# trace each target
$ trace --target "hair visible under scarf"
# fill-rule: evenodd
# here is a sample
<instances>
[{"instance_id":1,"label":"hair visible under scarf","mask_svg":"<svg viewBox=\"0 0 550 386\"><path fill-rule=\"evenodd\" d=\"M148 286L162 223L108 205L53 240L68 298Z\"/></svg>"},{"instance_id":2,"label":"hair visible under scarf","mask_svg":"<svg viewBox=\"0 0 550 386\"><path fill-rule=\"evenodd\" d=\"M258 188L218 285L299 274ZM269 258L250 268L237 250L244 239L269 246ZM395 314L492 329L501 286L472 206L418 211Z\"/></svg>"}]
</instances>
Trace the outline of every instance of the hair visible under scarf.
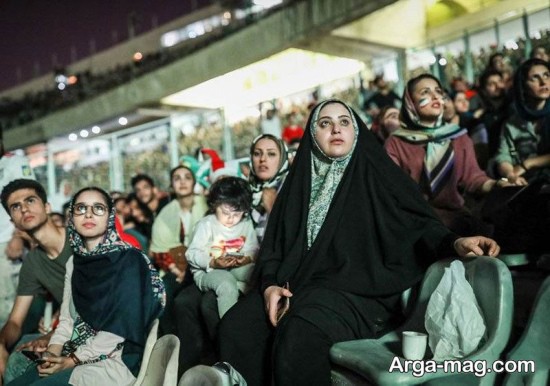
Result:
<instances>
[{"instance_id":1,"label":"hair visible under scarf","mask_svg":"<svg viewBox=\"0 0 550 386\"><path fill-rule=\"evenodd\" d=\"M107 253L113 251L122 250L132 248L132 246L121 239L116 229L115 223L116 209L108 193L99 188L93 187L83 189L76 193L70 203L69 210L69 216L67 230L68 231L70 244L74 252L82 256L87 256ZM109 209L108 219L106 231L103 239L93 251L88 251L82 238L75 228L73 217L74 217L74 205L76 204L76 200L82 193L87 191L95 191L99 193L107 199L108 198L112 202L106 202L105 204Z\"/></svg>"},{"instance_id":2,"label":"hair visible under scarf","mask_svg":"<svg viewBox=\"0 0 550 386\"><path fill-rule=\"evenodd\" d=\"M314 148L312 154L312 167L311 190L307 225L308 249L312 245L323 223L335 193L353 152L356 144L358 133L358 125L351 110L344 104L337 100L327 100L318 105L312 113L309 130L313 139ZM339 104L346 108L350 116L353 125L354 133L354 142L349 153L341 157L336 158L330 157L323 152L316 140L317 122L321 109L330 104Z\"/></svg>"},{"instance_id":3,"label":"hair visible under scarf","mask_svg":"<svg viewBox=\"0 0 550 386\"><path fill-rule=\"evenodd\" d=\"M71 282L73 301L77 312L89 331L106 331L125 338L124 352L142 352L149 327L153 320L160 314L165 303L165 293L162 281L147 256L135 248L121 240L115 228L115 209L111 202L106 204L110 209L106 232L102 242L91 251L87 250L82 236L76 231L73 218L74 208L76 201L83 191L96 191L109 198L108 193L99 188L89 188L79 191L71 200L68 226L69 240L73 250L74 269Z\"/></svg>"},{"instance_id":4,"label":"hair visible under scarf","mask_svg":"<svg viewBox=\"0 0 550 386\"><path fill-rule=\"evenodd\" d=\"M457 137L466 133L467 131L460 128L457 124L445 123L443 119L443 111L437 119L433 127L428 127L421 124L421 118L416 108L412 97L413 89L421 79L431 79L435 81L442 90L443 89L439 80L435 77L429 74L422 74L408 81L404 91L403 98L404 103L402 104L400 112L400 117L403 127L392 133L410 142L417 143L426 143L434 141L439 141Z\"/></svg>"},{"instance_id":5,"label":"hair visible under scarf","mask_svg":"<svg viewBox=\"0 0 550 386\"><path fill-rule=\"evenodd\" d=\"M529 71L536 65L545 66L550 72L550 64L541 59L534 58L526 61L520 65L515 74L514 85L513 89L514 93L514 104L519 115L527 121L533 121L550 116L550 99L547 99L542 110L536 110L528 105L527 100L529 98L526 83ZM550 117L547 123L547 130L550 130Z\"/></svg>"},{"instance_id":6,"label":"hair visible under scarf","mask_svg":"<svg viewBox=\"0 0 550 386\"><path fill-rule=\"evenodd\" d=\"M421 279L425 268L443 253L450 253L452 241L457 237L444 227L420 192L417 185L389 157L374 135L356 113L348 107L357 124L358 133L355 147L331 201L323 223L313 243L309 247L307 229L311 191L312 167L312 155L315 150L315 144L310 130L306 130L288 175L279 193L268 222L266 231L257 260L257 273L261 292L271 285L281 285L287 281L295 292L308 285L316 285L371 297L397 294L410 287ZM310 114L307 127L311 127L313 118Z\"/></svg>"},{"instance_id":7,"label":"hair visible under scarf","mask_svg":"<svg viewBox=\"0 0 550 386\"><path fill-rule=\"evenodd\" d=\"M442 90L442 86L438 79L429 74L423 74L410 80L405 89L403 98L404 102L401 108L401 118L404 127L396 130L393 134L408 142L420 145L426 143L426 150L424 162L424 169L426 180L425 184L427 189L427 193L431 195L436 195L442 188L452 172L454 165L454 151L451 145L451 140L467 134L467 130L454 123L445 123L443 120L443 111L438 118L433 127L427 127L420 124L421 118L415 107L412 97L414 87L423 79L431 79L435 81Z\"/></svg>"},{"instance_id":8,"label":"hair visible under scarf","mask_svg":"<svg viewBox=\"0 0 550 386\"><path fill-rule=\"evenodd\" d=\"M278 188L285 178L289 168L288 151L286 144L280 139L270 134L263 134L256 137L253 141L250 148L250 172L249 181L252 192L252 206L256 207L261 204L262 191L266 188ZM269 180L263 181L258 178L254 169L253 156L255 146L261 139L271 139L277 146L280 153L280 158L277 173Z\"/></svg>"}]
</instances>

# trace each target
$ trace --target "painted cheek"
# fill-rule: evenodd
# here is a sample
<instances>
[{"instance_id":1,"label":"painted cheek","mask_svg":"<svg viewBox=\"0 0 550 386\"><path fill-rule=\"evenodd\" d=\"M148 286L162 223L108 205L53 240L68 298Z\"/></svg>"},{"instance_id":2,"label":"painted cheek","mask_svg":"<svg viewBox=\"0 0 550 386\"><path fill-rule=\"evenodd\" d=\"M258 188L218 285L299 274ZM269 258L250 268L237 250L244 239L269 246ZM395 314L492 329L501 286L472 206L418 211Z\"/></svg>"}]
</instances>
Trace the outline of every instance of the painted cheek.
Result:
<instances>
[{"instance_id":1,"label":"painted cheek","mask_svg":"<svg viewBox=\"0 0 550 386\"><path fill-rule=\"evenodd\" d=\"M421 108L425 107L430 103L430 99L428 98L421 98L418 103L419 107Z\"/></svg>"}]
</instances>

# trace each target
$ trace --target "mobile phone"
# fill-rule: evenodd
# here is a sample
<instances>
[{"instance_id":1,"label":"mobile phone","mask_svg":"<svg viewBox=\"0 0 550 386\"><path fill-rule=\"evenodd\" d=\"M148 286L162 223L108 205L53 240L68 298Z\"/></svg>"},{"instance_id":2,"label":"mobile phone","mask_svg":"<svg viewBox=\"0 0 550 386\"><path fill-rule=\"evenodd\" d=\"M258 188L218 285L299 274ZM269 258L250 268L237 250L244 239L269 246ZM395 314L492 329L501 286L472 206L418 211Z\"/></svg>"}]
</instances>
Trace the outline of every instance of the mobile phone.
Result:
<instances>
[{"instance_id":1,"label":"mobile phone","mask_svg":"<svg viewBox=\"0 0 550 386\"><path fill-rule=\"evenodd\" d=\"M282 296L284 297L281 297L278 303L278 307L276 317L276 322L279 323L279 322L282 318L288 312L290 304L290 297ZM289 289L289 285L287 281L283 287L283 288L288 289Z\"/></svg>"},{"instance_id":2,"label":"mobile phone","mask_svg":"<svg viewBox=\"0 0 550 386\"><path fill-rule=\"evenodd\" d=\"M229 252L223 257L228 258L239 258L244 256L244 254L242 253L233 252Z\"/></svg>"},{"instance_id":3,"label":"mobile phone","mask_svg":"<svg viewBox=\"0 0 550 386\"><path fill-rule=\"evenodd\" d=\"M32 361L37 364L42 364L46 362L46 360L38 353L34 351L28 350L23 350L20 352Z\"/></svg>"}]
</instances>

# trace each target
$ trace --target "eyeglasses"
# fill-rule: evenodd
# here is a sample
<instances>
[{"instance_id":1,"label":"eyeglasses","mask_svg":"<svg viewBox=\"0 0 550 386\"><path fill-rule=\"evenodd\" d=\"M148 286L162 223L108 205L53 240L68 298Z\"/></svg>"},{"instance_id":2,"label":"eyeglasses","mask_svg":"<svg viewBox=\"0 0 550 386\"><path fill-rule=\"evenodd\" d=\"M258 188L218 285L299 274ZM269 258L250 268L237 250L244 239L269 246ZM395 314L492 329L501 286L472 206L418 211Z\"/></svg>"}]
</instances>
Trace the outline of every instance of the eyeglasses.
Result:
<instances>
[{"instance_id":1,"label":"eyeglasses","mask_svg":"<svg viewBox=\"0 0 550 386\"><path fill-rule=\"evenodd\" d=\"M88 212L88 208L91 208L93 214L97 216L102 216L106 214L108 209L105 205L97 203L92 205L79 204L75 204L73 212L75 216L79 216L84 215Z\"/></svg>"}]
</instances>

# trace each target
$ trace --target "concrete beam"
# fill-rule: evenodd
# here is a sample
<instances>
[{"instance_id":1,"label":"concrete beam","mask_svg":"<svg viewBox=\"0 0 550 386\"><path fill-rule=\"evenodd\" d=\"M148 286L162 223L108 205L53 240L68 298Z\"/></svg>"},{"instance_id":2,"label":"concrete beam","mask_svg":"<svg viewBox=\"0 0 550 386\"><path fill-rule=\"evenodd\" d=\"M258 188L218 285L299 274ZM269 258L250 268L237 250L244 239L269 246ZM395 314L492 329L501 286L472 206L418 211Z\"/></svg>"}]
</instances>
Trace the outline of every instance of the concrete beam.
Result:
<instances>
[{"instance_id":1,"label":"concrete beam","mask_svg":"<svg viewBox=\"0 0 550 386\"><path fill-rule=\"evenodd\" d=\"M395 1L391 0L366 1L362 0L310 0L295 3L257 21L245 28L228 35L198 51L161 68L78 105L55 112L45 117L22 126L8 130L4 134L5 145L7 149L16 149L53 138L135 110L142 106L156 103L162 98L265 58L291 47L328 34L333 30ZM220 90L220 92L231 92L231 90Z\"/></svg>"}]
</instances>

